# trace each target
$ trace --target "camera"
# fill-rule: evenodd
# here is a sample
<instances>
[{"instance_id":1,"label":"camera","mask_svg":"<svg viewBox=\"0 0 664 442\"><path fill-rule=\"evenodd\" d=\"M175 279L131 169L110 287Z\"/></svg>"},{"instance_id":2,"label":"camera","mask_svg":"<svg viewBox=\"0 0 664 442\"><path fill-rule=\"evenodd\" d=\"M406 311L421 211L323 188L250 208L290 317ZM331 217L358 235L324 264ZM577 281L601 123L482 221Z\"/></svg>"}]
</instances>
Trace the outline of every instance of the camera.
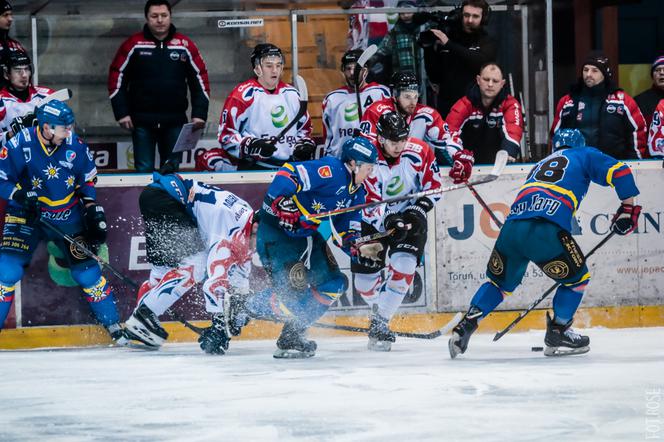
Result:
<instances>
[{"instance_id":1,"label":"camera","mask_svg":"<svg viewBox=\"0 0 664 442\"><path fill-rule=\"evenodd\" d=\"M431 23L430 29L437 29L449 35L453 27L458 27L461 21L462 13L462 7L457 7L448 13L440 11L432 12L425 12L418 14L423 22ZM426 48L433 46L438 39L429 29L420 33L417 42L421 47Z\"/></svg>"}]
</instances>

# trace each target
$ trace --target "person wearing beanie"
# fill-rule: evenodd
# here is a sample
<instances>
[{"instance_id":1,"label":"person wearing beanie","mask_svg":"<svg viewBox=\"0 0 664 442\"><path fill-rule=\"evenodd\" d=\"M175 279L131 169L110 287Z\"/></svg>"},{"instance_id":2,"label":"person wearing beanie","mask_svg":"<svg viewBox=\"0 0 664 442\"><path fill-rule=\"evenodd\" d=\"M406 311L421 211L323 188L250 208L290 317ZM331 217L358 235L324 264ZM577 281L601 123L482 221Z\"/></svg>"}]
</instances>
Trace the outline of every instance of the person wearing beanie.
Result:
<instances>
[{"instance_id":1,"label":"person wearing beanie","mask_svg":"<svg viewBox=\"0 0 664 442\"><path fill-rule=\"evenodd\" d=\"M635 97L635 100L646 120L649 126L652 122L654 112L660 100L664 99L664 53L653 60L651 71L651 75L653 82L651 87Z\"/></svg>"},{"instance_id":2,"label":"person wearing beanie","mask_svg":"<svg viewBox=\"0 0 664 442\"><path fill-rule=\"evenodd\" d=\"M636 159L648 157L646 142L646 122L638 106L632 97L616 86L608 57L600 51L593 51L586 57L582 69L582 75L576 84L571 87L569 93L560 99L557 105L551 130L551 137L559 129L578 129L585 138L586 145L592 146L617 159Z\"/></svg>"},{"instance_id":3,"label":"person wearing beanie","mask_svg":"<svg viewBox=\"0 0 664 442\"><path fill-rule=\"evenodd\" d=\"M27 53L27 51L22 44L18 41L9 37L9 33L13 20L13 9L11 3L5 0L0 0L0 88L7 85L7 81L2 74L7 65L11 52L18 52Z\"/></svg>"}]
</instances>

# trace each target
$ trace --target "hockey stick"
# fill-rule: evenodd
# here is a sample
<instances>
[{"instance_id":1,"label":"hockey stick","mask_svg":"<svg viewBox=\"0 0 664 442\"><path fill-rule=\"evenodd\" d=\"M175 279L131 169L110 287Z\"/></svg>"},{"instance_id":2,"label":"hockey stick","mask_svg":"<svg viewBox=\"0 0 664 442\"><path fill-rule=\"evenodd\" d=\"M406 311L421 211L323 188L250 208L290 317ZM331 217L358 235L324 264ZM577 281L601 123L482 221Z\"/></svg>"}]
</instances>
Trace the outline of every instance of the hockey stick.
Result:
<instances>
[{"instance_id":1,"label":"hockey stick","mask_svg":"<svg viewBox=\"0 0 664 442\"><path fill-rule=\"evenodd\" d=\"M109 271L116 277L137 290L140 286L136 281L126 276L93 252L83 243L72 237L57 227L40 217L39 222L44 226L60 236L84 254L95 261L103 268ZM186 327L200 335L203 329L196 326L190 323L179 314L167 308L166 313L181 323Z\"/></svg>"},{"instance_id":2,"label":"hockey stick","mask_svg":"<svg viewBox=\"0 0 664 442\"><path fill-rule=\"evenodd\" d=\"M298 112L295 116L273 139L275 144L277 143L279 139L283 136L304 116L307 111L308 99L308 91L306 83L301 75L297 75L295 79L295 85L300 95L299 106Z\"/></svg>"},{"instance_id":3,"label":"hockey stick","mask_svg":"<svg viewBox=\"0 0 664 442\"><path fill-rule=\"evenodd\" d=\"M498 340L512 329L529 313L539 304L552 292L561 284L556 283L547 290L525 310L506 327L495 335L493 339L494 342ZM586 254L585 259L589 258L596 251L606 243L615 233L614 231L607 235L590 251Z\"/></svg>"},{"instance_id":4,"label":"hockey stick","mask_svg":"<svg viewBox=\"0 0 664 442\"><path fill-rule=\"evenodd\" d=\"M496 157L496 161L490 174L481 178L475 180L471 182L462 183L434 189L414 193L361 204L354 206L319 213L304 215L302 216L303 220L312 219L319 219L374 207L385 204L389 204L414 199L464 188L470 185L474 186L494 181L498 178L503 171L506 165L508 155L506 151L499 151Z\"/></svg>"},{"instance_id":5,"label":"hockey stick","mask_svg":"<svg viewBox=\"0 0 664 442\"><path fill-rule=\"evenodd\" d=\"M358 110L359 120L361 121L363 115L362 108L360 93L360 79L361 71L365 66L369 59L376 53L378 48L375 44L373 44L366 48L357 61L356 66L354 72L354 83L356 99Z\"/></svg>"},{"instance_id":6,"label":"hockey stick","mask_svg":"<svg viewBox=\"0 0 664 442\"><path fill-rule=\"evenodd\" d=\"M489 215L499 228L501 228L503 224L497 217L477 191L474 187L474 185L468 182L468 188L479 203ZM502 150L497 152L495 162L503 161L501 157L505 157L505 161L507 161L507 157L508 155L506 151ZM505 152L502 155L501 152Z\"/></svg>"},{"instance_id":7,"label":"hockey stick","mask_svg":"<svg viewBox=\"0 0 664 442\"><path fill-rule=\"evenodd\" d=\"M65 88L56 91L40 100L35 100L35 107L39 107L40 105L45 104L53 100L66 101L72 98L72 92L69 88Z\"/></svg>"}]
</instances>

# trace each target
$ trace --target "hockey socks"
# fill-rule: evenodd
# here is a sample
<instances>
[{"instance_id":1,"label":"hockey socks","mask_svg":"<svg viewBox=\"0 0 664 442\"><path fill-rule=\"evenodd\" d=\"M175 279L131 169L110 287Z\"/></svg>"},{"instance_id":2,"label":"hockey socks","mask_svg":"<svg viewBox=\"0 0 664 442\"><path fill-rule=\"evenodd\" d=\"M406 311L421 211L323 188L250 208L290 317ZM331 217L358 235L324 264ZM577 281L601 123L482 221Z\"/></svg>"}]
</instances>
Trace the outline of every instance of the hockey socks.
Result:
<instances>
[{"instance_id":1,"label":"hockey socks","mask_svg":"<svg viewBox=\"0 0 664 442\"><path fill-rule=\"evenodd\" d=\"M193 266L187 266L168 270L154 287L143 297L141 302L147 306L155 315L160 316L195 285L194 272Z\"/></svg>"},{"instance_id":2,"label":"hockey socks","mask_svg":"<svg viewBox=\"0 0 664 442\"><path fill-rule=\"evenodd\" d=\"M504 292L499 289L494 283L489 281L484 283L477 291L473 297L470 304L482 311L482 319L490 313L504 300Z\"/></svg>"},{"instance_id":3,"label":"hockey socks","mask_svg":"<svg viewBox=\"0 0 664 442\"><path fill-rule=\"evenodd\" d=\"M11 307L12 302L14 298L15 290L15 285L8 286L0 283L0 330L2 329L7 316Z\"/></svg>"},{"instance_id":4,"label":"hockey socks","mask_svg":"<svg viewBox=\"0 0 664 442\"><path fill-rule=\"evenodd\" d=\"M90 307L98 321L107 328L111 325L119 322L120 318L116 308L114 297L110 285L103 276L92 287L82 287Z\"/></svg>"},{"instance_id":5,"label":"hockey socks","mask_svg":"<svg viewBox=\"0 0 664 442\"><path fill-rule=\"evenodd\" d=\"M557 288L553 301L554 318L556 323L563 325L569 322L573 317L579 306L583 296L583 289L580 291L575 290L567 286L562 285Z\"/></svg>"}]
</instances>

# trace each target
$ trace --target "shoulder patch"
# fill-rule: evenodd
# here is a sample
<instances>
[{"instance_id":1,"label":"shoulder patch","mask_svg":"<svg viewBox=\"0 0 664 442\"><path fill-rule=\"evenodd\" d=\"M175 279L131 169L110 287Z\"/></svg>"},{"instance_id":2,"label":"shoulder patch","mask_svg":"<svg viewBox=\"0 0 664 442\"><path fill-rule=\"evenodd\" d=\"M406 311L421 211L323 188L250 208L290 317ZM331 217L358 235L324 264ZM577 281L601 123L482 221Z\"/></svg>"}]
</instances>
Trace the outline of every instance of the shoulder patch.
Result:
<instances>
[{"instance_id":1,"label":"shoulder patch","mask_svg":"<svg viewBox=\"0 0 664 442\"><path fill-rule=\"evenodd\" d=\"M3 146L0 150L0 160L3 160L7 158L8 154L8 150L6 146Z\"/></svg>"},{"instance_id":2,"label":"shoulder patch","mask_svg":"<svg viewBox=\"0 0 664 442\"><path fill-rule=\"evenodd\" d=\"M330 167L327 165L318 168L318 175L322 178L326 179L332 177L332 173Z\"/></svg>"}]
</instances>

